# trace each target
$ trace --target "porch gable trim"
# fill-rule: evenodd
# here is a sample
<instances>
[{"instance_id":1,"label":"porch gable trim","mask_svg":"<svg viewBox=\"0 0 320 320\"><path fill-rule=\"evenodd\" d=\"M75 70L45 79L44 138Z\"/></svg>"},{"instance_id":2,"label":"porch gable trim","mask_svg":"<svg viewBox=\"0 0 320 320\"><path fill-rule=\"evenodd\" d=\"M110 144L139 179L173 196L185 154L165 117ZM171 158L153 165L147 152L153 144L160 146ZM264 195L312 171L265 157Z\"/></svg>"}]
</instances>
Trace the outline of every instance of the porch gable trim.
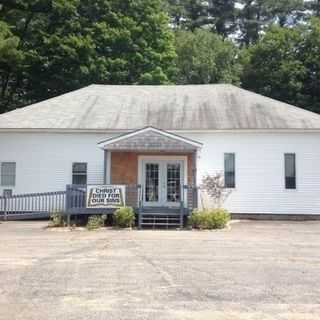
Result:
<instances>
[{"instance_id":1,"label":"porch gable trim","mask_svg":"<svg viewBox=\"0 0 320 320\"><path fill-rule=\"evenodd\" d=\"M147 132L151 132L156 133L168 138L185 143L197 149L202 147L202 143L193 140L188 138L183 137L179 135L163 130L153 127L149 126L141 129L135 130L135 131L119 135L120 136L110 138L102 141L98 143L98 145L101 149L105 149L111 144L119 142L126 139L131 138L138 135L143 134Z\"/></svg>"}]
</instances>

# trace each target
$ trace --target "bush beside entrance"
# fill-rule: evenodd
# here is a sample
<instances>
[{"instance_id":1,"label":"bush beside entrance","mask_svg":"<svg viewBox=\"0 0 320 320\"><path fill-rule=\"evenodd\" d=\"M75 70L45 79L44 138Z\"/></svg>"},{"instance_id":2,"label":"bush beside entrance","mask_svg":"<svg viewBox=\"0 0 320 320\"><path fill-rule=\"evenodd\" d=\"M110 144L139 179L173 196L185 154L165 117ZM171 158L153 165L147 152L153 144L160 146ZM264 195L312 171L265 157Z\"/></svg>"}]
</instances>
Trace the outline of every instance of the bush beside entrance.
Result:
<instances>
[{"instance_id":1,"label":"bush beside entrance","mask_svg":"<svg viewBox=\"0 0 320 320\"><path fill-rule=\"evenodd\" d=\"M89 215L88 221L86 226L88 230L93 230L98 229L104 226L104 223L106 219L106 215L91 215L90 217Z\"/></svg>"},{"instance_id":2,"label":"bush beside entrance","mask_svg":"<svg viewBox=\"0 0 320 320\"><path fill-rule=\"evenodd\" d=\"M194 228L201 229L221 229L225 227L229 221L230 219L230 214L227 210L223 209L219 208L221 209L212 209L194 210L191 215L189 219L189 221L190 225Z\"/></svg>"},{"instance_id":3,"label":"bush beside entrance","mask_svg":"<svg viewBox=\"0 0 320 320\"><path fill-rule=\"evenodd\" d=\"M135 217L134 211L132 207L121 207L116 210L113 215L113 220L114 226L118 227L119 228L125 228L134 227Z\"/></svg>"},{"instance_id":4,"label":"bush beside entrance","mask_svg":"<svg viewBox=\"0 0 320 320\"><path fill-rule=\"evenodd\" d=\"M52 212L50 215L49 227L62 227L66 226L66 222L64 218L63 212L61 212L55 211L57 212Z\"/></svg>"}]
</instances>

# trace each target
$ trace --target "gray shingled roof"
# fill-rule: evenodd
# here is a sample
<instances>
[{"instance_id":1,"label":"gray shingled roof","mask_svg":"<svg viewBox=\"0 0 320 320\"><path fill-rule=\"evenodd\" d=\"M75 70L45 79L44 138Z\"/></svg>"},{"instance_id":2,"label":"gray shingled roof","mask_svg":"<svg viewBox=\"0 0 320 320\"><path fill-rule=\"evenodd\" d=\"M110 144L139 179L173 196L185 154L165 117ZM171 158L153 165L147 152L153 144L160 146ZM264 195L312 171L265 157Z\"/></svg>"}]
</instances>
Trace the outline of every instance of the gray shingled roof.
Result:
<instances>
[{"instance_id":1,"label":"gray shingled roof","mask_svg":"<svg viewBox=\"0 0 320 320\"><path fill-rule=\"evenodd\" d=\"M0 129L80 129L103 130L128 130L151 126L162 129L181 130L187 130L210 129L214 130L235 129L320 129L320 115L247 91L231 85L218 84L213 85L159 86L131 86L93 85L38 103L0 115Z\"/></svg>"}]
</instances>

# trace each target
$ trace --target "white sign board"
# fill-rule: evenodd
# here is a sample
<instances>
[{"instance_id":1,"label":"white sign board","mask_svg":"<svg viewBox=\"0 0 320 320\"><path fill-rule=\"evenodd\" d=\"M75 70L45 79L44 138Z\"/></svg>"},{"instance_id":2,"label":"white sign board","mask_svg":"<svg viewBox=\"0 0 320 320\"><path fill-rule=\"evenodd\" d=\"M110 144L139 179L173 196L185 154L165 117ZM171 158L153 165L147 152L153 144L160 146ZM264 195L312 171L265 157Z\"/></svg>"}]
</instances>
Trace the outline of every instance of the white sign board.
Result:
<instances>
[{"instance_id":1,"label":"white sign board","mask_svg":"<svg viewBox=\"0 0 320 320\"><path fill-rule=\"evenodd\" d=\"M115 208L125 206L125 193L126 189L124 185L87 185L87 197L86 208Z\"/></svg>"}]
</instances>

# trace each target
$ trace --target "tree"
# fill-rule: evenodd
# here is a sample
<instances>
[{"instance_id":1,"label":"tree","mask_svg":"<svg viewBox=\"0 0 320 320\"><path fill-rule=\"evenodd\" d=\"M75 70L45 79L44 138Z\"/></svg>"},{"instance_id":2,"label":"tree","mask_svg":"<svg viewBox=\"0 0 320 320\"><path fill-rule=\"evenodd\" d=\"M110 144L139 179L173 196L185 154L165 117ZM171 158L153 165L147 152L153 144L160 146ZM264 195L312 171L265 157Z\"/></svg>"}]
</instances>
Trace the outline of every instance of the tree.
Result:
<instances>
[{"instance_id":1,"label":"tree","mask_svg":"<svg viewBox=\"0 0 320 320\"><path fill-rule=\"evenodd\" d=\"M320 0L308 0L310 1L305 1L305 8L308 12L308 14L309 16L320 17Z\"/></svg>"},{"instance_id":2,"label":"tree","mask_svg":"<svg viewBox=\"0 0 320 320\"><path fill-rule=\"evenodd\" d=\"M211 175L207 174L202 178L201 189L205 191L212 201L213 207L216 208L221 208L222 206L225 202L232 192L232 189L227 188L225 187L225 183L223 175L221 172L217 172Z\"/></svg>"},{"instance_id":3,"label":"tree","mask_svg":"<svg viewBox=\"0 0 320 320\"><path fill-rule=\"evenodd\" d=\"M166 0L167 8L168 13L171 18L171 21L174 28L179 28L189 30L193 30L198 27L200 27L207 24L208 12L208 2L203 0Z\"/></svg>"},{"instance_id":4,"label":"tree","mask_svg":"<svg viewBox=\"0 0 320 320\"><path fill-rule=\"evenodd\" d=\"M168 13L171 18L172 26L176 28L193 31L197 28L202 27L213 31L225 37L234 32L237 27L237 11L235 7L236 0L210 0L206 1L202 0L166 0Z\"/></svg>"},{"instance_id":5,"label":"tree","mask_svg":"<svg viewBox=\"0 0 320 320\"><path fill-rule=\"evenodd\" d=\"M10 31L9 26L5 23L0 21L0 98L0 113L4 110L7 105L9 100L19 100L18 91L15 96L7 89L14 85L12 78L12 75L16 73L21 67L22 62L24 57L23 52L19 48L19 41L18 37L13 36L12 32Z\"/></svg>"},{"instance_id":6,"label":"tree","mask_svg":"<svg viewBox=\"0 0 320 320\"><path fill-rule=\"evenodd\" d=\"M19 39L20 47L25 57L25 68L16 74L10 73L10 82L17 84L6 88L8 97L14 96L19 90L24 92L23 101L17 104L12 100L8 102L8 107L13 107L45 99L72 90L79 88L91 83L120 84L137 84L142 83L155 84L168 83L174 71L174 62L175 55L173 34L168 24L169 18L163 11L161 7L161 0L129 0L125 1L115 0L49 0L13 1L4 1L0 13L0 19L6 21L15 36Z\"/></svg>"},{"instance_id":7,"label":"tree","mask_svg":"<svg viewBox=\"0 0 320 320\"><path fill-rule=\"evenodd\" d=\"M278 26L274 26L270 28L257 44L244 51L242 57L243 65L243 72L241 78L243 87L276 99L289 103L320 113L320 64L319 60L320 48L320 19L313 18L308 24L299 25L292 28L282 28Z\"/></svg>"},{"instance_id":8,"label":"tree","mask_svg":"<svg viewBox=\"0 0 320 320\"><path fill-rule=\"evenodd\" d=\"M239 80L240 66L237 58L238 54L238 50L233 43L228 40L223 40L222 37L207 30L198 29L193 32L189 31L176 31L176 44L177 60L176 58L177 71L176 82L179 84L197 84L220 83L238 83Z\"/></svg>"},{"instance_id":9,"label":"tree","mask_svg":"<svg viewBox=\"0 0 320 320\"><path fill-rule=\"evenodd\" d=\"M305 13L305 0L268 0L266 3L266 7L265 11L270 23L278 23L278 25L282 27L287 26L291 26L296 24L304 17Z\"/></svg>"},{"instance_id":10,"label":"tree","mask_svg":"<svg viewBox=\"0 0 320 320\"><path fill-rule=\"evenodd\" d=\"M241 31L240 41L247 46L252 43L254 43L259 39L261 31L273 24L278 24L281 26L285 26L294 23L300 16L304 8L304 0L240 0L239 2L242 8L239 12L239 27Z\"/></svg>"},{"instance_id":11,"label":"tree","mask_svg":"<svg viewBox=\"0 0 320 320\"><path fill-rule=\"evenodd\" d=\"M247 55L244 60L244 71L242 77L242 86L254 91L279 100L294 104L298 103L296 93L301 91L305 70L302 62L298 59L296 50L298 49L300 36L297 30L273 26L257 44L249 48L246 53Z\"/></svg>"},{"instance_id":12,"label":"tree","mask_svg":"<svg viewBox=\"0 0 320 320\"><path fill-rule=\"evenodd\" d=\"M308 26L303 27L301 38L301 51L299 55L299 58L302 62L304 66L304 73L303 86L300 94L301 106L315 112L320 113L320 18L313 18Z\"/></svg>"},{"instance_id":13,"label":"tree","mask_svg":"<svg viewBox=\"0 0 320 320\"><path fill-rule=\"evenodd\" d=\"M238 11L236 8L236 0L209 0L209 6L208 13L209 11L210 21L213 26L212 29L216 32L224 37L226 37L232 34L236 31L237 27L237 23Z\"/></svg>"},{"instance_id":14,"label":"tree","mask_svg":"<svg viewBox=\"0 0 320 320\"><path fill-rule=\"evenodd\" d=\"M223 36L224 38L229 37L236 39L243 45L247 46L257 41L264 30L274 23L283 26L293 25L305 18L308 12L317 13L319 8L319 0L312 0L308 1L300 0L201 0L166 0L167 8L169 14L171 18L172 26L175 28L194 31L197 28L202 28L210 30Z\"/></svg>"}]
</instances>

